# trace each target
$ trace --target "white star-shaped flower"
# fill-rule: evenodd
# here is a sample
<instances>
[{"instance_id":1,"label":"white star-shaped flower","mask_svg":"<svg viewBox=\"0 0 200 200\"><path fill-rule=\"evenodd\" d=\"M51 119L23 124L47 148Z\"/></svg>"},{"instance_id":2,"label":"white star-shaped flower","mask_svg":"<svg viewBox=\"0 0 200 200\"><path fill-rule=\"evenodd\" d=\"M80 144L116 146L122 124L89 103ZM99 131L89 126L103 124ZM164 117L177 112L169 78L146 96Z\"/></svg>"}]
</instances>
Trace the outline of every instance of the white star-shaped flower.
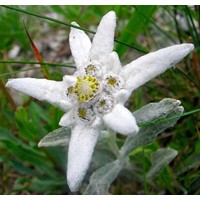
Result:
<instances>
[{"instance_id":1,"label":"white star-shaped flower","mask_svg":"<svg viewBox=\"0 0 200 200\"><path fill-rule=\"evenodd\" d=\"M124 107L124 104L134 90L148 81L167 70L168 68L173 66L194 49L193 44L186 44L176 45L162 49L158 51L150 53L138 59L123 67L121 65L117 53L113 52L114 40L114 34L116 23L116 17L115 12L111 11L102 18L94 38L92 44L88 36L82 31L76 28L72 28L69 36L70 46L76 65L77 70L73 76L64 76L62 81L56 81L43 79L27 78L10 79L6 85L42 101L46 101L58 107L66 112L61 119L59 124L62 126L71 126L71 136L68 153L67 180L71 191L76 191L79 187L89 166L94 149L101 130L104 126L124 135L133 134L137 134L139 129L137 125L134 117L130 111ZM74 21L72 24L78 26Z\"/></svg>"}]
</instances>

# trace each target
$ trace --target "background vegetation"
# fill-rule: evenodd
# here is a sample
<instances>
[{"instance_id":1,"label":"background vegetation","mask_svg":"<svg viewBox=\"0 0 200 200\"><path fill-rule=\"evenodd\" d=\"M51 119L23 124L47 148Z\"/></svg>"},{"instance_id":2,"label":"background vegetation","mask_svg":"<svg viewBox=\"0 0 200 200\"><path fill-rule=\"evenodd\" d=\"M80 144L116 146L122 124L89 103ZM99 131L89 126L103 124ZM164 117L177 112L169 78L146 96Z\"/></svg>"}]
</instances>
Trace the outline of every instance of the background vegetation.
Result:
<instances>
[{"instance_id":1,"label":"background vegetation","mask_svg":"<svg viewBox=\"0 0 200 200\"><path fill-rule=\"evenodd\" d=\"M186 112L195 111L195 113L181 118L175 127L168 129L151 144L136 150L129 155L134 167L142 169L138 174L130 176L128 172L121 172L111 186L109 191L113 194L200 194L200 135L199 131L200 125L199 104L200 106L200 36L200 6L195 6L12 6L22 11L0 7L0 109L0 194L70 194L65 177L67 148L60 147L46 148L38 148L37 143L49 132L58 128L58 122L63 113L47 103L38 101L15 91L5 88L5 84L9 78L22 77L45 77L35 58L23 25L23 20L32 39L38 48L45 61L49 63L60 63L55 65L45 65L50 78L54 80L60 80L64 74L72 74L74 65L69 47L68 37L70 29L69 25L73 21L78 22L83 29L95 31L102 16L110 10L114 10L118 17L115 37L119 42L115 42L115 49L118 53L123 65L150 51L175 44L187 42L192 42L195 46L195 51L174 68L135 91L127 105L133 112L150 102L157 102L167 97L181 100ZM164 168L151 184L146 180L145 175L150 166L152 154L161 147L170 147L177 150L178 154L171 164ZM103 150L95 153L92 165L83 185L87 184L89 176L93 171L113 160L111 152ZM117 135L118 146L121 146L125 138ZM59 64L63 64L62 68Z\"/></svg>"}]
</instances>

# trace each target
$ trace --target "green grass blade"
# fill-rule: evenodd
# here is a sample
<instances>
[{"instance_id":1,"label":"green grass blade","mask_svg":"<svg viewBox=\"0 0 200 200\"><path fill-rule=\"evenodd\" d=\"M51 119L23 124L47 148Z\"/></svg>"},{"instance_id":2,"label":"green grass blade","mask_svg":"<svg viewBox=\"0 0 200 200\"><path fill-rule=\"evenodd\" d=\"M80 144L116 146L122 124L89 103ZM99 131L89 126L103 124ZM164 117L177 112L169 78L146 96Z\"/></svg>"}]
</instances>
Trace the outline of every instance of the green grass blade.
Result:
<instances>
[{"instance_id":1,"label":"green grass blade","mask_svg":"<svg viewBox=\"0 0 200 200\"><path fill-rule=\"evenodd\" d=\"M139 9L137 9L137 7L138 6L133 6L136 8L138 12L144 19L145 20L152 24L152 25L164 35L165 35L166 39L167 38L174 43L176 43L176 40L172 38L170 34L158 26L154 21L154 20L147 16L145 12L143 12Z\"/></svg>"},{"instance_id":2,"label":"green grass blade","mask_svg":"<svg viewBox=\"0 0 200 200\"><path fill-rule=\"evenodd\" d=\"M6 8L9 9L19 12L29 15L43 19L54 22L58 23L62 25L68 26L69 27L73 27L84 31L87 32L94 34L96 32L92 31L91 31L87 29L82 28L78 26L73 25L69 23L63 22L63 21L48 17L44 16L34 13L29 12L22 9L12 7L12 6L1 5L1 6Z\"/></svg>"},{"instance_id":3,"label":"green grass blade","mask_svg":"<svg viewBox=\"0 0 200 200\"><path fill-rule=\"evenodd\" d=\"M8 76L14 74L18 74L18 73L32 70L36 70L40 69L41 71L41 68L34 68L36 67L32 68L16 71L6 73L0 74L0 78L6 76Z\"/></svg>"},{"instance_id":4,"label":"green grass blade","mask_svg":"<svg viewBox=\"0 0 200 200\"><path fill-rule=\"evenodd\" d=\"M198 44L199 46L199 41L198 36L195 25L194 25L191 14L190 13L189 9L186 5L184 8L184 9L186 17L187 23L189 28L190 34L194 43L197 45Z\"/></svg>"},{"instance_id":5,"label":"green grass blade","mask_svg":"<svg viewBox=\"0 0 200 200\"><path fill-rule=\"evenodd\" d=\"M196 28L191 14L190 10L186 4L185 9L185 10L188 15L188 17L192 25L192 30L194 31L195 37L198 43L199 46L200 44L199 35Z\"/></svg>"},{"instance_id":6,"label":"green grass blade","mask_svg":"<svg viewBox=\"0 0 200 200\"><path fill-rule=\"evenodd\" d=\"M143 146L142 149L142 156L143 170L143 183L144 187L143 185L144 189L144 194L147 195L148 193L147 181L145 163L145 146Z\"/></svg>"},{"instance_id":7,"label":"green grass blade","mask_svg":"<svg viewBox=\"0 0 200 200\"><path fill-rule=\"evenodd\" d=\"M53 18L48 17L33 13L31 13L22 9L12 7L12 6L1 5L1 6L6 8L9 9L19 12L29 15L37 17L43 19L54 22L58 23L62 25L68 26L69 27L73 27L84 31L90 33L95 34L95 32L78 26L73 25L69 23L64 22L60 20L57 20ZM114 41L125 46L136 49L137 50L144 53L146 53L148 52L144 50L133 45L128 44L122 41L117 40L115 39Z\"/></svg>"},{"instance_id":8,"label":"green grass blade","mask_svg":"<svg viewBox=\"0 0 200 200\"><path fill-rule=\"evenodd\" d=\"M200 112L200 109L195 109L197 110L191 110L193 111L186 112L182 114L174 115L174 116L162 119L155 120L151 122L141 124L140 127L152 126L150 125L152 125L161 123L173 120L174 119L190 115Z\"/></svg>"},{"instance_id":9,"label":"green grass blade","mask_svg":"<svg viewBox=\"0 0 200 200\"><path fill-rule=\"evenodd\" d=\"M30 61L25 61L9 60L0 60L0 63L5 63L3 64L7 63L10 64L8 63L13 64L38 64L39 66L40 62ZM53 63L43 62L44 65L51 67L64 67L75 68L75 66L71 63L62 63L64 64L60 63Z\"/></svg>"},{"instance_id":10,"label":"green grass blade","mask_svg":"<svg viewBox=\"0 0 200 200\"><path fill-rule=\"evenodd\" d=\"M200 87L198 83L197 83L189 76L181 70L177 68L175 68L176 71L183 76L192 82L198 89L200 92Z\"/></svg>"},{"instance_id":11,"label":"green grass blade","mask_svg":"<svg viewBox=\"0 0 200 200\"><path fill-rule=\"evenodd\" d=\"M177 10L175 5L173 8L173 18L175 25L176 30L178 37L180 43L183 43L181 35L181 32L179 24L177 18Z\"/></svg>"},{"instance_id":12,"label":"green grass blade","mask_svg":"<svg viewBox=\"0 0 200 200\"><path fill-rule=\"evenodd\" d=\"M155 11L157 7L155 6L146 6L140 7L142 6L137 6L137 8L130 17L128 23L122 32L121 36L120 37L120 41L127 41L125 42L130 44L134 43L135 45L137 36L143 32L147 28L150 23L149 19L153 14ZM117 53L118 51L119 56L122 56L125 52L127 50L127 46L121 46L117 45L116 48ZM141 15L140 11L141 12L148 18L143 18L143 20L141 20ZM138 45L139 47L139 44Z\"/></svg>"}]
</instances>

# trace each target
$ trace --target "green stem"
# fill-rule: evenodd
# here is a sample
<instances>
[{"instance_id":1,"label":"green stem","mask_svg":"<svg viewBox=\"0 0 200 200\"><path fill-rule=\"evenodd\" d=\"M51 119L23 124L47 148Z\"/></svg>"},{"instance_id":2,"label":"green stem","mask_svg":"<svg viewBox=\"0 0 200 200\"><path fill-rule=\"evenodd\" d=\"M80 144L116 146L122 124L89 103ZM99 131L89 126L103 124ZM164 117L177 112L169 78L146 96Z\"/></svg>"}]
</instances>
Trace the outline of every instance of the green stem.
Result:
<instances>
[{"instance_id":1,"label":"green stem","mask_svg":"<svg viewBox=\"0 0 200 200\"><path fill-rule=\"evenodd\" d=\"M117 159L118 158L120 157L119 149L116 143L116 132L115 132L111 130L109 130L110 134L109 136L110 136L108 139L108 143L111 150L115 155Z\"/></svg>"}]
</instances>

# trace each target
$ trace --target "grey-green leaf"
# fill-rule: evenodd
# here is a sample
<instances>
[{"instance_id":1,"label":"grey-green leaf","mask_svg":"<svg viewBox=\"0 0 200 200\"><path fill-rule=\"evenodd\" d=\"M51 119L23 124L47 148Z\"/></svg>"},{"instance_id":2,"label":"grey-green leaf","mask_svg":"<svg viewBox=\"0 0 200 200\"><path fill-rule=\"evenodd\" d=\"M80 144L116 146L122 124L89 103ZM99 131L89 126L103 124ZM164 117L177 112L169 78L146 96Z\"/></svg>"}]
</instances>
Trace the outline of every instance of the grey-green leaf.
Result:
<instances>
[{"instance_id":1,"label":"grey-green leaf","mask_svg":"<svg viewBox=\"0 0 200 200\"><path fill-rule=\"evenodd\" d=\"M59 128L51 132L43 138L41 140L38 144L38 147L42 147L57 146L67 146L69 143L69 141L71 133L71 129L67 127L62 127L60 128Z\"/></svg>"},{"instance_id":2,"label":"grey-green leaf","mask_svg":"<svg viewBox=\"0 0 200 200\"><path fill-rule=\"evenodd\" d=\"M71 137L71 132L70 128L66 127L61 127L49 133L44 137L41 140L38 144L38 147L42 147L59 146L67 146L69 145L70 135ZM106 144L108 139L109 138L111 133L105 130L102 130L100 136L98 140L98 142L97 146L101 146Z\"/></svg>"},{"instance_id":3,"label":"grey-green leaf","mask_svg":"<svg viewBox=\"0 0 200 200\"><path fill-rule=\"evenodd\" d=\"M118 160L115 161L104 166L99 169L95 172L94 172L90 178L90 180L89 184L86 189L84 193L86 195L104 195L108 194L108 190L111 183L115 180L123 166L122 167L122 163Z\"/></svg>"},{"instance_id":4,"label":"grey-green leaf","mask_svg":"<svg viewBox=\"0 0 200 200\"><path fill-rule=\"evenodd\" d=\"M180 101L179 101L172 99L164 99L158 103L154 103L148 104L149 105L143 107L139 110L134 113L133 113L136 118L137 123L141 125L141 124L153 122L156 120L161 119L165 119L176 115L180 115L183 111L184 110L182 106L180 106ZM164 122L156 123L154 123L150 125L142 127L137 135L129 135L126 140L120 151L121 157L127 156L130 152L138 147L146 145L152 142L157 136L157 135L161 133L168 128L174 126L180 117L176 117L178 118L171 119Z\"/></svg>"},{"instance_id":5,"label":"grey-green leaf","mask_svg":"<svg viewBox=\"0 0 200 200\"><path fill-rule=\"evenodd\" d=\"M158 119L167 117L175 108L176 110L178 106L179 107L181 102L178 100L173 99L169 98L165 98L159 102L155 103L149 103L148 105L144 106L138 110L133 113L134 117L135 116L137 123L138 124L140 125L146 123L146 122L150 122Z\"/></svg>"},{"instance_id":6,"label":"grey-green leaf","mask_svg":"<svg viewBox=\"0 0 200 200\"><path fill-rule=\"evenodd\" d=\"M162 169L166 166L177 156L178 152L175 150L171 148L161 148L163 149L158 149L152 156L152 165L150 169L147 174L147 179L152 179L157 176L158 176Z\"/></svg>"}]
</instances>

